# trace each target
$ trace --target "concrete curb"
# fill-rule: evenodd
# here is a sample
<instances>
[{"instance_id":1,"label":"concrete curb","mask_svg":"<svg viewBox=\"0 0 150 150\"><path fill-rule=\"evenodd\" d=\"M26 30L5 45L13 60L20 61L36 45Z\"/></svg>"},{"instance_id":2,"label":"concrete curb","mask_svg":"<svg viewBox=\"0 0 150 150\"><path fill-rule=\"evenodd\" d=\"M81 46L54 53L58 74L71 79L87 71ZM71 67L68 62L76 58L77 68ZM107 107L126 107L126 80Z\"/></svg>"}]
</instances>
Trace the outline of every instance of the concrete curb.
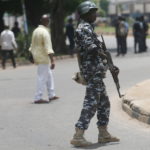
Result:
<instances>
[{"instance_id":1,"label":"concrete curb","mask_svg":"<svg viewBox=\"0 0 150 150\"><path fill-rule=\"evenodd\" d=\"M134 118L135 118L140 121L145 123L150 124L150 116L147 116L141 113L140 109L138 108L134 110L127 104L123 102L122 103L122 109L129 115Z\"/></svg>"},{"instance_id":2,"label":"concrete curb","mask_svg":"<svg viewBox=\"0 0 150 150\"><path fill-rule=\"evenodd\" d=\"M140 121L150 125L150 105L149 107L150 101L149 90L150 84L150 80L146 80L136 85L128 90L125 95L122 99L122 109L129 115L134 118L135 118Z\"/></svg>"}]
</instances>

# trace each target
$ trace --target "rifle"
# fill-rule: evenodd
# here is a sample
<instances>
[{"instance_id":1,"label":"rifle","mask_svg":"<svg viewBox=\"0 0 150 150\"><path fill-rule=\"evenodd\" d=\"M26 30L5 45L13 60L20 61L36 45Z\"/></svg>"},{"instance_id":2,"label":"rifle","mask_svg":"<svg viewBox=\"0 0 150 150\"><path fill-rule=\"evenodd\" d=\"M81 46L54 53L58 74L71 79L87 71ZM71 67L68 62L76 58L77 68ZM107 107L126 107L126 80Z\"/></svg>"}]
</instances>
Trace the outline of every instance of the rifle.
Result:
<instances>
[{"instance_id":1,"label":"rifle","mask_svg":"<svg viewBox=\"0 0 150 150\"><path fill-rule=\"evenodd\" d=\"M120 90L120 86L118 77L119 71L118 72L115 70L111 55L110 54L107 50L104 40L103 36L101 34L102 42L103 42L104 54L106 54L107 57L107 61L109 68L110 71L116 86L119 97L121 98L123 95L121 95Z\"/></svg>"}]
</instances>

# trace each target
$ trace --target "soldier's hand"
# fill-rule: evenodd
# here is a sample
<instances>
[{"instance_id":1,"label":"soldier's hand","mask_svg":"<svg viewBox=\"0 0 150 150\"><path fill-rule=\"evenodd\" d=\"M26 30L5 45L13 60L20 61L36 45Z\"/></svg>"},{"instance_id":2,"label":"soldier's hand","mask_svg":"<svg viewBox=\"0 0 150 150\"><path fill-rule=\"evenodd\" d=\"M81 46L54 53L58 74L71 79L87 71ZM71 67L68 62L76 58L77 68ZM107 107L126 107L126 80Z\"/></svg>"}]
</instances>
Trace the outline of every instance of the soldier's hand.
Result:
<instances>
[{"instance_id":1,"label":"soldier's hand","mask_svg":"<svg viewBox=\"0 0 150 150\"><path fill-rule=\"evenodd\" d=\"M102 49L105 50L106 48L104 42L101 42L102 46Z\"/></svg>"},{"instance_id":2,"label":"soldier's hand","mask_svg":"<svg viewBox=\"0 0 150 150\"><path fill-rule=\"evenodd\" d=\"M99 52L100 57L103 59L107 59L107 55L105 53L101 52Z\"/></svg>"},{"instance_id":3,"label":"soldier's hand","mask_svg":"<svg viewBox=\"0 0 150 150\"><path fill-rule=\"evenodd\" d=\"M117 74L119 74L119 70L120 71L118 67L117 66L113 66L113 71Z\"/></svg>"}]
</instances>

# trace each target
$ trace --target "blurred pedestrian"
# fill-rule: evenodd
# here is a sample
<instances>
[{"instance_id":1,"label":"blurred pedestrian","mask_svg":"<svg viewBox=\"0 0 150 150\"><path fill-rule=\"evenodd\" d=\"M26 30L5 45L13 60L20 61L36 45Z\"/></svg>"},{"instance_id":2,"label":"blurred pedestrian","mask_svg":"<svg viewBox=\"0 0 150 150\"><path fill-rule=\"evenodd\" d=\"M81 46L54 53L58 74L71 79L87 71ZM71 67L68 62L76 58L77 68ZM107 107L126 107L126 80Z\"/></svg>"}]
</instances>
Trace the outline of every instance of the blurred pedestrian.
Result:
<instances>
[{"instance_id":1,"label":"blurred pedestrian","mask_svg":"<svg viewBox=\"0 0 150 150\"><path fill-rule=\"evenodd\" d=\"M119 56L120 54L125 55L127 52L127 38L129 27L127 22L126 22L124 17L123 16L119 16L117 20L117 22L115 26L116 35L117 43L117 55L115 56Z\"/></svg>"},{"instance_id":2,"label":"blurred pedestrian","mask_svg":"<svg viewBox=\"0 0 150 150\"><path fill-rule=\"evenodd\" d=\"M148 36L148 26L146 22L145 21L143 16L139 16L138 18L137 16L135 23L134 22L133 27L134 43L134 51L135 53L140 52L138 53L145 52L147 50L146 39L147 34ZM138 51L137 48L137 44L138 46Z\"/></svg>"},{"instance_id":3,"label":"blurred pedestrian","mask_svg":"<svg viewBox=\"0 0 150 150\"><path fill-rule=\"evenodd\" d=\"M69 53L72 57L73 56L75 43L74 40L74 28L73 21L72 17L69 17L68 19L68 23L66 25L66 37L68 37L69 43Z\"/></svg>"},{"instance_id":4,"label":"blurred pedestrian","mask_svg":"<svg viewBox=\"0 0 150 150\"><path fill-rule=\"evenodd\" d=\"M19 27L19 25L17 21L16 22L15 20L14 25L12 29L13 32L16 38L17 38L19 34L21 31Z\"/></svg>"},{"instance_id":5,"label":"blurred pedestrian","mask_svg":"<svg viewBox=\"0 0 150 150\"><path fill-rule=\"evenodd\" d=\"M143 42L144 48L142 49L143 51L141 52L146 52L147 50L146 38L148 34L148 30L149 28L148 24L145 20L143 14L140 18L141 23L142 21L143 31Z\"/></svg>"},{"instance_id":6,"label":"blurred pedestrian","mask_svg":"<svg viewBox=\"0 0 150 150\"><path fill-rule=\"evenodd\" d=\"M127 38L129 30L129 26L128 22L127 22L125 17L123 17L123 19L125 27L125 37L124 35L125 41L125 55L127 52Z\"/></svg>"},{"instance_id":7,"label":"blurred pedestrian","mask_svg":"<svg viewBox=\"0 0 150 150\"><path fill-rule=\"evenodd\" d=\"M29 50L32 54L34 61L35 64L37 64L37 89L35 95L34 102L35 104L48 103L52 100L55 100L59 98L59 97L56 96L54 89L54 81L52 71L55 67L55 62L53 56L54 52L52 48L52 45L50 35L48 28L49 24L49 19L48 15L43 15L41 18L41 25L40 25L33 31L32 38L31 46L30 46ZM47 87L48 95L49 100L43 100L42 98L45 88L46 87ZM51 62L51 67L50 65Z\"/></svg>"},{"instance_id":8,"label":"blurred pedestrian","mask_svg":"<svg viewBox=\"0 0 150 150\"><path fill-rule=\"evenodd\" d=\"M84 131L87 130L91 120L97 111L97 125L99 133L98 136L98 142L101 143L112 142L116 142L120 140L109 133L107 128L109 120L110 108L110 104L105 85L103 81L103 79L108 68L106 57L106 55L102 53L104 51L103 47L103 43L99 41L97 36L93 29L92 22L93 24L96 19L96 12L98 8L96 6L93 2L89 1L85 1L80 4L78 8L78 12L81 18L81 21L78 26L75 32L75 41L77 45L79 60L80 60L80 64L79 66L81 73L87 84L86 87L86 93L84 101L83 106L79 119L75 125L75 133L71 142L72 145L82 147L91 145L92 143L87 141L83 136L84 135ZM111 67L118 69L118 68L114 66Z\"/></svg>"},{"instance_id":9,"label":"blurred pedestrian","mask_svg":"<svg viewBox=\"0 0 150 150\"><path fill-rule=\"evenodd\" d=\"M142 33L140 21L139 17L136 17L136 19L133 25L133 29L134 43L134 53L138 53L139 52L141 47L141 43L143 39L140 37L142 37ZM138 49L137 51L137 47L138 45Z\"/></svg>"},{"instance_id":10,"label":"blurred pedestrian","mask_svg":"<svg viewBox=\"0 0 150 150\"><path fill-rule=\"evenodd\" d=\"M115 23L115 33L117 45L117 55L115 56L119 56L121 52L120 51L119 37L118 32L119 22L120 24L119 16L115 21L114 25Z\"/></svg>"},{"instance_id":11,"label":"blurred pedestrian","mask_svg":"<svg viewBox=\"0 0 150 150\"><path fill-rule=\"evenodd\" d=\"M6 60L9 56L10 57L12 61L13 67L16 68L16 64L14 54L14 50L18 49L17 48L17 43L16 43L14 34L9 28L9 26L5 25L4 30L1 32L0 39L1 52L2 58L2 68L5 69L5 66Z\"/></svg>"}]
</instances>

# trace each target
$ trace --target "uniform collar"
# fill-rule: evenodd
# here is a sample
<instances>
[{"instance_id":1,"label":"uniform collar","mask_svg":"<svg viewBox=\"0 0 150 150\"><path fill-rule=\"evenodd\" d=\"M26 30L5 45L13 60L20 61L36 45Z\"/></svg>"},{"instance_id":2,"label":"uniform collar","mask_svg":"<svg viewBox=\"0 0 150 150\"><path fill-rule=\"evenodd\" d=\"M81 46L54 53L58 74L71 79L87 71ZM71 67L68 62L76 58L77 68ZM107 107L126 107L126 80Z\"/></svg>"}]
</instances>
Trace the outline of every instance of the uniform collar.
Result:
<instances>
[{"instance_id":1,"label":"uniform collar","mask_svg":"<svg viewBox=\"0 0 150 150\"><path fill-rule=\"evenodd\" d=\"M95 24L91 23L88 22L83 20L83 19L79 22L81 23L89 25L94 29L94 25Z\"/></svg>"}]
</instances>

